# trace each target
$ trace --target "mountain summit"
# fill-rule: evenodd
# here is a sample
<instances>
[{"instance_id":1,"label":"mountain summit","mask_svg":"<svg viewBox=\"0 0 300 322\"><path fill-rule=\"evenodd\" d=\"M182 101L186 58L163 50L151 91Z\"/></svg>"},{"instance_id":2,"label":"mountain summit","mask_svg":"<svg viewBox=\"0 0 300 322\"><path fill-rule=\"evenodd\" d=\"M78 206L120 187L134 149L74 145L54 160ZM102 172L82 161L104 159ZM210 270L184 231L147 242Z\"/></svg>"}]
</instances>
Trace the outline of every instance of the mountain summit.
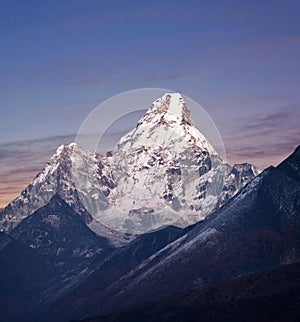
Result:
<instances>
[{"instance_id":1,"label":"mountain summit","mask_svg":"<svg viewBox=\"0 0 300 322\"><path fill-rule=\"evenodd\" d=\"M152 147L162 147L167 149L174 148L176 153L188 146L197 146L203 150L205 150L211 154L217 155L215 150L200 131L196 129L195 124L190 111L181 94L177 93L168 93L155 101L153 103L138 123L136 128L121 138L117 146L119 150L126 150L132 148L143 146Z\"/></svg>"},{"instance_id":2,"label":"mountain summit","mask_svg":"<svg viewBox=\"0 0 300 322\"><path fill-rule=\"evenodd\" d=\"M153 121L156 117L156 120L160 120L162 116L166 118L170 117L175 116L177 120L181 122L181 123L185 123L192 126L195 126L191 113L188 107L180 93L167 93L155 101L154 101L152 105L149 109L144 116L141 121L148 121L146 122ZM175 121L174 117L172 121Z\"/></svg>"}]
</instances>

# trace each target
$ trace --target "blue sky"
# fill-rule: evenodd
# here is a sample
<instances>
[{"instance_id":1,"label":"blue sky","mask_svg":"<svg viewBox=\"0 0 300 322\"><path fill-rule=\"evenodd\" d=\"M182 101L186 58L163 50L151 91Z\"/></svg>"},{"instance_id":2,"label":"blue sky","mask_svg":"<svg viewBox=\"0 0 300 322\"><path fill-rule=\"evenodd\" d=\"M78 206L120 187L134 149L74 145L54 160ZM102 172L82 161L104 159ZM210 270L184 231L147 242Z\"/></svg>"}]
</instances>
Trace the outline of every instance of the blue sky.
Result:
<instances>
[{"instance_id":1,"label":"blue sky","mask_svg":"<svg viewBox=\"0 0 300 322\"><path fill-rule=\"evenodd\" d=\"M0 162L7 162L1 156L20 152L20 141L32 142L31 154L41 155L40 168L58 145L58 137L66 144L78 130L83 120L99 103L115 94L132 89L147 87L168 88L188 95L204 107L214 120L223 137L228 159L231 163L249 161L263 168L271 164L276 164L292 151L299 143L300 63L300 1L198 1L194 0L150 1L108 0L26 1L2 0L0 14L0 111ZM16 182L22 177L21 165L16 157L14 162L10 159L10 176L14 173ZM8 185L0 187L2 200ZM8 174L2 172L2 182L6 181ZM28 178L38 169L37 165L28 174ZM44 147L40 143L44 138L48 143ZM9 188L14 191L16 184Z\"/></svg>"}]
</instances>

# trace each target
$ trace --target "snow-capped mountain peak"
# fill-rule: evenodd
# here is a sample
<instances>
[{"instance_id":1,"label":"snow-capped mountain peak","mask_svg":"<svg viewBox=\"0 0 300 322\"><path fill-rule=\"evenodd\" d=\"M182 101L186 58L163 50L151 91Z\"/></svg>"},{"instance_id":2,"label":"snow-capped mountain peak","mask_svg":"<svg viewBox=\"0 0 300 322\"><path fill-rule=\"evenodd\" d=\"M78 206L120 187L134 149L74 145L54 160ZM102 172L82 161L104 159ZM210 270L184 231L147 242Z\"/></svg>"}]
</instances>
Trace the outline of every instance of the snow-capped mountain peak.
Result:
<instances>
[{"instance_id":1,"label":"snow-capped mountain peak","mask_svg":"<svg viewBox=\"0 0 300 322\"><path fill-rule=\"evenodd\" d=\"M153 103L146 113L145 115L139 123L148 122L163 122L163 119L168 120L172 122L178 122L185 123L192 126L195 126L191 113L181 94L179 93L166 93L160 98L153 102Z\"/></svg>"},{"instance_id":2,"label":"snow-capped mountain peak","mask_svg":"<svg viewBox=\"0 0 300 322\"><path fill-rule=\"evenodd\" d=\"M205 216L210 209L212 209L223 186L222 174L225 170L224 162L201 132L197 130L189 109L181 94L177 93L168 93L155 100L134 129L121 138L110 162L114 179L116 183L116 188L110 200L110 207L96 215L97 219L113 229L136 233L140 233L183 220L185 224L197 221ZM192 218L186 218L188 213Z\"/></svg>"},{"instance_id":3,"label":"snow-capped mountain peak","mask_svg":"<svg viewBox=\"0 0 300 322\"><path fill-rule=\"evenodd\" d=\"M62 154L62 153L67 151L72 152L75 150L73 149L79 146L74 142L73 142L68 145L63 145L63 144L58 147L56 151L55 155L59 155Z\"/></svg>"},{"instance_id":4,"label":"snow-capped mountain peak","mask_svg":"<svg viewBox=\"0 0 300 322\"><path fill-rule=\"evenodd\" d=\"M51 158L47 163L46 167L37 175L32 184L39 183L37 182L42 183L48 175L53 175L60 165L64 164L65 163L69 165L67 166L71 166L71 156L74 151L74 149L77 145L73 142L66 146L67 145L62 145L58 147L56 151Z\"/></svg>"},{"instance_id":5,"label":"snow-capped mountain peak","mask_svg":"<svg viewBox=\"0 0 300 322\"><path fill-rule=\"evenodd\" d=\"M10 232L24 219L49 202L56 192L92 229L100 234L108 233L104 226L120 232L138 234L172 224L181 227L201 220L217 206L222 204L236 193L240 187L250 180L255 174L251 166L231 167L225 163L205 137L196 127L189 108L180 93L167 93L155 100L134 129L120 139L116 149L108 154L101 154L83 149L75 143L60 146L44 168L27 188L22 191L21 195L9 204L0 215L0 230ZM219 196L222 192L224 180L228 187L223 197L218 203ZM226 182L226 175L231 176Z\"/></svg>"},{"instance_id":6,"label":"snow-capped mountain peak","mask_svg":"<svg viewBox=\"0 0 300 322\"><path fill-rule=\"evenodd\" d=\"M190 111L186 103L180 93L167 93L153 102L151 106L132 131L122 137L117 145L117 150L124 152L134 153L135 149L159 148L166 149L175 153L180 153L188 148L201 150L213 155L217 156L218 154L205 137L196 127Z\"/></svg>"},{"instance_id":7,"label":"snow-capped mountain peak","mask_svg":"<svg viewBox=\"0 0 300 322\"><path fill-rule=\"evenodd\" d=\"M110 179L104 178L107 174L106 169L102 162L101 157L90 151L86 151L81 148L75 143L72 143L67 146L61 145L47 163L45 167L26 188L22 191L20 195L7 206L0 215L0 231L9 232L17 226L20 222L45 205L50 201L53 195L57 194L80 215L87 224L92 220L91 216L82 204L79 195L80 191L74 179L74 173L79 174L80 166L90 170L87 174L92 175L92 179L86 180L98 184L94 188L99 190L101 194L105 193L108 195L106 182L111 186Z\"/></svg>"}]
</instances>

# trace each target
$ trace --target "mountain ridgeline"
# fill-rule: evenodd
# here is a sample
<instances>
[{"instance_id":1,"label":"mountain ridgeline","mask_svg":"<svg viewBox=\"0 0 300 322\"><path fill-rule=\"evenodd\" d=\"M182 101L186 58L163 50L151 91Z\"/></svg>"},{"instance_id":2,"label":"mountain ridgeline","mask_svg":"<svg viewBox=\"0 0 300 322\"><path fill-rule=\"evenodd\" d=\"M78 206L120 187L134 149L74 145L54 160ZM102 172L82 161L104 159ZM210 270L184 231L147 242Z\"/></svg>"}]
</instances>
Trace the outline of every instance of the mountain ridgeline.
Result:
<instances>
[{"instance_id":1,"label":"mountain ridgeline","mask_svg":"<svg viewBox=\"0 0 300 322\"><path fill-rule=\"evenodd\" d=\"M260 173L253 165L247 163L231 166L226 164L202 134L196 129L190 110L179 93L168 93L155 101L133 130L121 138L115 151L105 154L85 150L75 143L59 147L42 172L0 214L0 267L1 301L0 320L5 322L24 321L66 322L71 320L98 321L200 321L246 321L297 321L300 315L300 281L298 277L300 256L300 147L277 167L270 167Z\"/></svg>"}]
</instances>

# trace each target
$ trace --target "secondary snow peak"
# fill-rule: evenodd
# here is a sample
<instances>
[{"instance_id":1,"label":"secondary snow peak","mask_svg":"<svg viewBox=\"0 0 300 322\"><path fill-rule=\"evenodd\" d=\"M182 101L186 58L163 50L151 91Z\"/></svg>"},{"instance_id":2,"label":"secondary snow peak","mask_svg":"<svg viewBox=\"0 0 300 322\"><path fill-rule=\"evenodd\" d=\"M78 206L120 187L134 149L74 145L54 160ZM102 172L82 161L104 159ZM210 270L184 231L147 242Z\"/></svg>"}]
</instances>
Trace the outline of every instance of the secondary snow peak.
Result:
<instances>
[{"instance_id":1,"label":"secondary snow peak","mask_svg":"<svg viewBox=\"0 0 300 322\"><path fill-rule=\"evenodd\" d=\"M66 150L73 151L73 149L78 145L74 142L70 143L69 145L65 145L63 144L58 147L55 154L58 155L62 153L62 152Z\"/></svg>"}]
</instances>

